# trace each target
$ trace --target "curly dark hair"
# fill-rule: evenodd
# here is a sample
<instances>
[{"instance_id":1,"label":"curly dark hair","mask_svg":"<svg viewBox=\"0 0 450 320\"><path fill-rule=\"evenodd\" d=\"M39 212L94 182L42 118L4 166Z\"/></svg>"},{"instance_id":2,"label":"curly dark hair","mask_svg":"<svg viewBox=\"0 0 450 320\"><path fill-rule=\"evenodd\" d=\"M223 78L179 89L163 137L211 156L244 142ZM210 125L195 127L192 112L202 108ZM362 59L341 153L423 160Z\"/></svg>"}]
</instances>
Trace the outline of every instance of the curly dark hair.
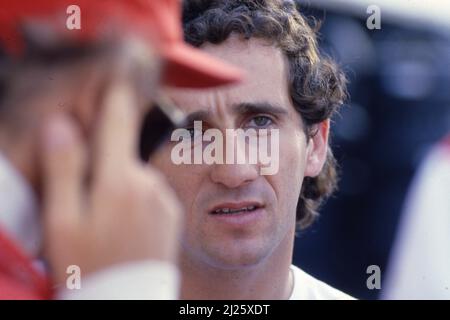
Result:
<instances>
[{"instance_id":1,"label":"curly dark hair","mask_svg":"<svg viewBox=\"0 0 450 320\"><path fill-rule=\"evenodd\" d=\"M303 17L293 0L185 0L183 4L183 24L186 41L194 46L199 47L206 43L219 44L228 39L231 34L241 35L244 39L257 38L265 40L281 49L287 58L289 65L289 92L294 107L300 114L305 126L306 134L309 140L315 133L314 125L330 118L343 103L346 96L346 79L344 74L332 60L319 52L317 42L317 24L312 25ZM318 215L318 208L333 192L337 186L337 163L329 147L326 162L318 177L305 177L302 187L297 207L297 223L301 230L311 225Z\"/></svg>"}]
</instances>

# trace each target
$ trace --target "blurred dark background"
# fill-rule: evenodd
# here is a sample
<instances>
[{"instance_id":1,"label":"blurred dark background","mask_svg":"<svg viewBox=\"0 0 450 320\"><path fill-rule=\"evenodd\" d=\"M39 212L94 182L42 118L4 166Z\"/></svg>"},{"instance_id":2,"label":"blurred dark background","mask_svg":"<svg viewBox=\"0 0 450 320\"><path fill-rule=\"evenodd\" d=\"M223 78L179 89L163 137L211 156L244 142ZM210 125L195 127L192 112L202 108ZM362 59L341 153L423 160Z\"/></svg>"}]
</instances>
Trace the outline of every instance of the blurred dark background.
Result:
<instances>
[{"instance_id":1,"label":"blurred dark background","mask_svg":"<svg viewBox=\"0 0 450 320\"><path fill-rule=\"evenodd\" d=\"M318 7L304 2L298 5L304 14L322 21L320 44L322 51L334 58L342 65L349 79L349 100L334 120L332 132L332 147L341 167L341 177L338 191L321 210L321 217L313 226L299 234L296 240L294 263L321 280L360 299L378 299L381 290L369 290L365 283L369 276L366 272L368 265L378 265L381 269L382 283L387 270L389 255L395 236L406 193L419 164L431 146L450 132L450 33L448 29L406 20L384 19L381 6L381 29L369 30L366 25L367 7L350 11L330 9L325 6Z\"/></svg>"}]
</instances>

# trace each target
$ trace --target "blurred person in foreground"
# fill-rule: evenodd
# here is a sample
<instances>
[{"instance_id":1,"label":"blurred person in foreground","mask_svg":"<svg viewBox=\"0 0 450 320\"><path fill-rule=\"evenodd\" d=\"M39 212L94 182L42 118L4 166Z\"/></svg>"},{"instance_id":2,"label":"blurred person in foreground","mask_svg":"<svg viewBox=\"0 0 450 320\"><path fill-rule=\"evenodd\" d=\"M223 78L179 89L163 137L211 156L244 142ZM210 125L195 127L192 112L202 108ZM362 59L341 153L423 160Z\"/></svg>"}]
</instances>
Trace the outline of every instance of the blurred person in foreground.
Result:
<instances>
[{"instance_id":1,"label":"blurred person in foreground","mask_svg":"<svg viewBox=\"0 0 450 320\"><path fill-rule=\"evenodd\" d=\"M400 221L397 235L390 258L386 281L383 286L381 299L450 299L450 234L449 230L450 222L450 134L433 146L425 157L411 186L406 200Z\"/></svg>"},{"instance_id":2,"label":"blurred person in foreground","mask_svg":"<svg viewBox=\"0 0 450 320\"><path fill-rule=\"evenodd\" d=\"M292 264L293 247L296 227L307 228L315 219L319 205L334 191L336 183L335 160L328 144L330 119L345 98L345 77L334 62L322 56L317 47L316 34L297 9L293 1L261 0L240 1L236 0L200 1L184 1L183 23L186 41L212 55L236 65L246 71L247 76L240 84L230 87L200 91L196 90L168 89L167 93L175 105L186 113L190 123L185 128L193 133L194 145L202 134L195 126L195 121L201 121L203 129L217 129L224 134L227 129L279 129L279 172L273 175L260 175L261 163L234 164L217 162L210 164L175 164L171 159L174 143L169 141L150 162L164 173L183 204L186 214L180 262L182 277L181 299L350 299L351 297L314 278ZM233 154L247 151L236 149Z\"/></svg>"},{"instance_id":3,"label":"blurred person in foreground","mask_svg":"<svg viewBox=\"0 0 450 320\"><path fill-rule=\"evenodd\" d=\"M16 0L3 2L0 11L0 239L0 299L107 299L111 298L162 299L177 299L179 277L176 265L177 245L181 214L179 202L163 177L154 169L144 165L138 160L137 147L141 120L146 106L156 99L160 82L172 86L204 87L229 83L239 79L241 72L183 44L179 19L180 9L178 0L76 1L46 0L29 1ZM82 26L80 30L66 30L66 9L74 3L81 8ZM66 290L67 268L72 265L80 267L82 276L80 290ZM44 269L36 262L44 259Z\"/></svg>"}]
</instances>

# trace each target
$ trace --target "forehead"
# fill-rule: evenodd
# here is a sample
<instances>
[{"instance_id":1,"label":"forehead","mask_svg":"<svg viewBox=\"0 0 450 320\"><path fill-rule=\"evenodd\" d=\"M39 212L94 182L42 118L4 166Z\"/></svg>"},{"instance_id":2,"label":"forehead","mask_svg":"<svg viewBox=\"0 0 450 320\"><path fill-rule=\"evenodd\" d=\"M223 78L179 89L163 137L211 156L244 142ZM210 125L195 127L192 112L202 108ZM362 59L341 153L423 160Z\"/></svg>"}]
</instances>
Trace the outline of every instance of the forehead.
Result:
<instances>
[{"instance_id":1,"label":"forehead","mask_svg":"<svg viewBox=\"0 0 450 320\"><path fill-rule=\"evenodd\" d=\"M287 60L281 50L263 40L258 39L242 40L236 36L232 36L227 40L219 45L209 44L204 45L201 49L205 52L239 67L245 72L245 76L244 80L237 84L211 89L205 89L199 90L171 88L167 90L168 95L174 102L178 106L188 112L200 109L209 108L225 107L244 102L254 103L255 102L259 103L263 102L284 107L288 109L291 103L288 90L288 67Z\"/></svg>"}]
</instances>

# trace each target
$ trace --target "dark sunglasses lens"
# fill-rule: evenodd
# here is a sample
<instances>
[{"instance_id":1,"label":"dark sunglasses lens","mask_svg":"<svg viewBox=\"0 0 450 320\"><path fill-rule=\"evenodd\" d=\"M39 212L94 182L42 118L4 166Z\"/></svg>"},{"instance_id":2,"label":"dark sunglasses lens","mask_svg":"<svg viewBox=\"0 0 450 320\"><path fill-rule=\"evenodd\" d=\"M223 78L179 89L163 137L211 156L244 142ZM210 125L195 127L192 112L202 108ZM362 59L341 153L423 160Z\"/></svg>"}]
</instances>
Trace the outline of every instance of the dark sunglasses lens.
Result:
<instances>
[{"instance_id":1,"label":"dark sunglasses lens","mask_svg":"<svg viewBox=\"0 0 450 320\"><path fill-rule=\"evenodd\" d=\"M147 162L154 151L165 141L166 141L171 133L175 128L175 126L168 116L156 105L147 113L144 119L141 130L140 139L140 143L139 150L141 159L145 162Z\"/></svg>"}]
</instances>

